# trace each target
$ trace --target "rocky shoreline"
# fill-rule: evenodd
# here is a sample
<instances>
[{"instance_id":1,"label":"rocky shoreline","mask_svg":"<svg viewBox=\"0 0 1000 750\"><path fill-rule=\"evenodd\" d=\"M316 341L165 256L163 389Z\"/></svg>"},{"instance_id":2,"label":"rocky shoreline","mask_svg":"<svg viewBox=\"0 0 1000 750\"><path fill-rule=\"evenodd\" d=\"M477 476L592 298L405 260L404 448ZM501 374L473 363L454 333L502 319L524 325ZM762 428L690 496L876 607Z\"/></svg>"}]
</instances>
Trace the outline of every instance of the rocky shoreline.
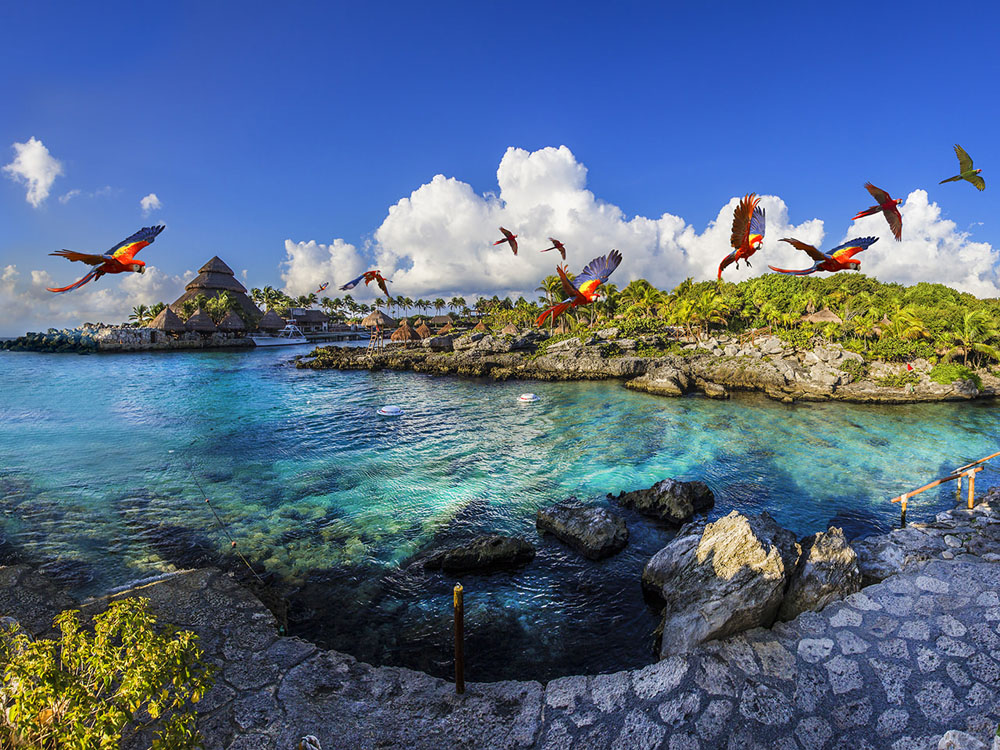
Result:
<instances>
[{"instance_id":1,"label":"rocky shoreline","mask_svg":"<svg viewBox=\"0 0 1000 750\"><path fill-rule=\"evenodd\" d=\"M199 725L208 748L293 748L304 734L316 735L323 748L535 748L604 747L749 748L782 747L927 749L957 738L966 744L940 747L986 747L1000 719L995 698L1000 685L996 623L1000 615L1000 513L987 501L999 499L994 491L973 509L955 508L927 524L916 524L853 544L867 588L827 601L820 612L806 611L775 625L663 652L659 661L641 669L610 674L557 678L544 685L533 680L467 684L467 693L457 696L451 683L403 668L367 666L346 655L280 634L273 614L229 575L211 569L183 571L81 604L26 565L0 567L0 614L14 618L35 636L48 635L53 614L76 605L90 615L104 608L111 597L146 596L158 620L196 631L207 657L219 667L217 682L198 705ZM782 539L782 530L766 518L746 524L733 514L735 525L750 525L754 538L775 540L761 546L760 579L769 582L769 569L780 566L809 578L809 565L845 552L839 541ZM693 525L671 544L705 544L722 529ZM718 544L706 559L726 578ZM798 543L800 563L793 566L788 553ZM757 552L737 543L746 562ZM772 616L776 610L770 593L766 597ZM807 550L826 550L816 558Z\"/></svg>"},{"instance_id":2,"label":"rocky shoreline","mask_svg":"<svg viewBox=\"0 0 1000 750\"><path fill-rule=\"evenodd\" d=\"M931 363L920 358L908 364L880 361L866 362L861 355L829 342L805 350L786 344L775 336L763 336L749 342L723 336L679 345L656 335L623 340L613 328L582 336L550 340L545 332L528 330L517 336L471 333L460 336L437 336L418 343L387 345L384 352L372 355L359 348L321 347L296 362L299 369L388 369L442 375L553 381L615 379L632 389L666 397L698 393L711 398L728 398L732 392L758 392L785 403L800 401L836 401L891 404L995 398L1000 391L1000 379L987 370L978 371L979 384L970 378L942 384L930 380Z\"/></svg>"},{"instance_id":3,"label":"rocky shoreline","mask_svg":"<svg viewBox=\"0 0 1000 750\"><path fill-rule=\"evenodd\" d=\"M185 350L224 348L252 348L254 344L252 340L241 334L218 332L207 334L188 332L180 334L171 334L157 329L90 325L74 329L49 329L46 333L30 332L20 337L0 342L0 350L51 353L80 353Z\"/></svg>"}]
</instances>

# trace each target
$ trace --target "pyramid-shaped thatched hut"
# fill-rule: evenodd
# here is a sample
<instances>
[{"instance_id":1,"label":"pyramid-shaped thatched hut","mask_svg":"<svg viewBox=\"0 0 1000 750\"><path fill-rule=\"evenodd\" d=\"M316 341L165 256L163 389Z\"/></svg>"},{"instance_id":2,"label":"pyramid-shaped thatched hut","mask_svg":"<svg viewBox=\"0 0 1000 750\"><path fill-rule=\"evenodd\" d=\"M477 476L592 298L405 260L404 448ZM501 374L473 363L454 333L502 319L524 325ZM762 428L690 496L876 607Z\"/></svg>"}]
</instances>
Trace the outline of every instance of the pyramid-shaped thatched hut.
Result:
<instances>
[{"instance_id":1,"label":"pyramid-shaped thatched hut","mask_svg":"<svg viewBox=\"0 0 1000 750\"><path fill-rule=\"evenodd\" d=\"M210 299L227 290L237 301L240 307L240 317L249 325L261 317L261 312L247 295L247 289L236 279L231 268L216 255L199 269L199 275L186 285L184 294L168 306L176 313L180 313L184 302L201 294Z\"/></svg>"}]
</instances>

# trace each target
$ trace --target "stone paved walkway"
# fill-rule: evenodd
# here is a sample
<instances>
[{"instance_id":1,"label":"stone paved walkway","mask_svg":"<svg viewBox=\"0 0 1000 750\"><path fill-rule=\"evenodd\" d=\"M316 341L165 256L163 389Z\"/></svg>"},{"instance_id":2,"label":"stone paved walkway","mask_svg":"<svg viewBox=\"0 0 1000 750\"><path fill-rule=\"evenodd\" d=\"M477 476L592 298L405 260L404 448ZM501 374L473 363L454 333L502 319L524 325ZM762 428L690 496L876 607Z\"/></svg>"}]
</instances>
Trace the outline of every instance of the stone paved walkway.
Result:
<instances>
[{"instance_id":1,"label":"stone paved walkway","mask_svg":"<svg viewBox=\"0 0 1000 750\"><path fill-rule=\"evenodd\" d=\"M928 561L824 609L768 630L758 629L634 671L553 680L544 686L536 682L470 683L464 696L456 696L452 684L407 669L367 666L347 656L276 634L274 618L248 593L218 571L182 572L133 592L150 597L158 617L195 630L221 668L216 685L199 706L206 748L291 750L303 734L316 734L325 750L336 748L535 748L542 750L593 748L685 750L699 748L851 748L932 749L947 729L961 729L987 741L1000 719L1000 564L964 555L956 559ZM45 589L34 573L22 568L1 568L0 611L37 624L39 593Z\"/></svg>"}]
</instances>

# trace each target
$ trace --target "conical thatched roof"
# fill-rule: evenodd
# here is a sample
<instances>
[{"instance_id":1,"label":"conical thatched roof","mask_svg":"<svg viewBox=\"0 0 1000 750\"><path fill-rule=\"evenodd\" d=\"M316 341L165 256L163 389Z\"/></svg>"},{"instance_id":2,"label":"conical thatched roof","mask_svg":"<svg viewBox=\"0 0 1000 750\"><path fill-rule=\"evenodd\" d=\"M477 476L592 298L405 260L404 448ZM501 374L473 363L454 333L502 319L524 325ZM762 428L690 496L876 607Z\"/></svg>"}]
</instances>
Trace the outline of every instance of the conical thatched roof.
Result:
<instances>
[{"instance_id":1,"label":"conical thatched roof","mask_svg":"<svg viewBox=\"0 0 1000 750\"><path fill-rule=\"evenodd\" d=\"M451 333L454 329L454 325L450 322L449 322L437 331L440 336L444 334Z\"/></svg>"},{"instance_id":2,"label":"conical thatched roof","mask_svg":"<svg viewBox=\"0 0 1000 750\"><path fill-rule=\"evenodd\" d=\"M370 328L378 326L379 327L392 327L396 325L395 321L380 310L376 309L363 319L362 324L363 325Z\"/></svg>"},{"instance_id":3,"label":"conical thatched roof","mask_svg":"<svg viewBox=\"0 0 1000 750\"><path fill-rule=\"evenodd\" d=\"M474 332L482 332L486 333L488 330L483 321L480 321L473 329Z\"/></svg>"},{"instance_id":4,"label":"conical thatched roof","mask_svg":"<svg viewBox=\"0 0 1000 750\"><path fill-rule=\"evenodd\" d=\"M200 308L187 320L185 326L188 331L193 331L201 333L208 333L215 332L217 328L211 317Z\"/></svg>"},{"instance_id":5,"label":"conical thatched roof","mask_svg":"<svg viewBox=\"0 0 1000 750\"><path fill-rule=\"evenodd\" d=\"M165 307L146 327L167 332L183 332L186 330L184 321L168 307Z\"/></svg>"},{"instance_id":6,"label":"conical thatched roof","mask_svg":"<svg viewBox=\"0 0 1000 750\"><path fill-rule=\"evenodd\" d=\"M254 320L260 315L260 311L246 294L247 290L240 282L235 279L232 269L217 256L215 256L199 269L199 275L185 286L185 293L170 305L175 312L179 312L184 302L203 293L209 300L223 291L227 291L236 299L240 306L241 317L245 320Z\"/></svg>"},{"instance_id":7,"label":"conical thatched roof","mask_svg":"<svg viewBox=\"0 0 1000 750\"><path fill-rule=\"evenodd\" d=\"M511 335L515 336L519 335L519 330L512 322L503 328L500 332L503 335Z\"/></svg>"},{"instance_id":8,"label":"conical thatched roof","mask_svg":"<svg viewBox=\"0 0 1000 750\"><path fill-rule=\"evenodd\" d=\"M218 330L229 332L241 332L246 330L246 326L240 316L234 311L230 311L218 325Z\"/></svg>"},{"instance_id":9,"label":"conical thatched roof","mask_svg":"<svg viewBox=\"0 0 1000 750\"><path fill-rule=\"evenodd\" d=\"M431 330L426 323L422 323L416 327L415 331L421 339L429 338L432 334Z\"/></svg>"},{"instance_id":10,"label":"conical thatched roof","mask_svg":"<svg viewBox=\"0 0 1000 750\"><path fill-rule=\"evenodd\" d=\"M409 326L408 321L404 319L398 328L394 331L390 337L392 341L411 341L420 340L420 336Z\"/></svg>"},{"instance_id":11,"label":"conical thatched roof","mask_svg":"<svg viewBox=\"0 0 1000 750\"><path fill-rule=\"evenodd\" d=\"M840 324L844 321L832 311L825 308L810 315L804 316L801 320L802 322L815 323L824 323L831 322Z\"/></svg>"},{"instance_id":12,"label":"conical thatched roof","mask_svg":"<svg viewBox=\"0 0 1000 750\"><path fill-rule=\"evenodd\" d=\"M280 330L286 325L284 320L273 310L268 310L259 323L258 326L261 330Z\"/></svg>"},{"instance_id":13,"label":"conical thatched roof","mask_svg":"<svg viewBox=\"0 0 1000 750\"><path fill-rule=\"evenodd\" d=\"M447 314L444 315L438 315L431 318L430 323L431 325L438 326L446 325L454 322L451 315Z\"/></svg>"}]
</instances>

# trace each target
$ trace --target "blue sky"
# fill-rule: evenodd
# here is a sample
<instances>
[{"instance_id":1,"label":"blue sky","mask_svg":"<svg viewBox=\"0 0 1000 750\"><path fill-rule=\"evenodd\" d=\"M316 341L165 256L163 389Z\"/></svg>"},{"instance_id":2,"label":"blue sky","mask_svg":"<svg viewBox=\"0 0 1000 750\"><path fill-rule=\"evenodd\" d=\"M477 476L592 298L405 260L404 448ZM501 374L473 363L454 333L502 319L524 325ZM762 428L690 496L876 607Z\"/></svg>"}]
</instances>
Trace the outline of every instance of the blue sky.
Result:
<instances>
[{"instance_id":1,"label":"blue sky","mask_svg":"<svg viewBox=\"0 0 1000 750\"><path fill-rule=\"evenodd\" d=\"M0 177L0 269L14 265L19 283L0 288L0 335L9 327L89 312L65 294L54 303L28 288L31 270L47 272L61 286L81 276L80 266L46 255L57 248L103 250L142 225L163 220L169 229L141 256L163 274L158 292L217 253L255 285L296 287L309 269L290 280L286 242L316 242L320 256L338 237L353 247L344 272L376 260L403 270L436 257L391 246L416 235L376 236L390 208L441 174L510 203L498 182L498 166L511 146L529 154L566 145L598 204L620 207L623 220L672 214L703 235L711 221L728 222L730 199L750 191L781 198L793 229L819 218L828 242L851 230L850 217L871 203L862 185L868 179L901 199L921 187L944 221L987 262L1000 246L998 112L999 57L991 48L1000 14L994 6L956 3L863 4L443 3L250 3L100 4L99 10L76 3L7 4L0 17L0 102L0 166L14 161L14 145L36 137L63 168L41 205L28 204L25 184ZM411 283L420 294L494 292L503 286L496 269L490 283L452 263L436 289L428 275ZM984 194L965 184L936 184L956 171L953 142L966 147L988 183ZM469 266L489 262L490 234L469 251ZM163 206L144 217L139 199L154 192ZM332 252L317 273L342 281ZM40 304L38 316L16 313L31 298ZM995 270L977 272L976 289L984 290ZM582 247L580 262L609 248ZM123 279L107 276L95 284L115 288ZM712 257L728 253L728 233ZM434 235L433 225L423 222L417 235ZM519 275L509 289L528 288ZM95 311L117 303L94 300Z\"/></svg>"}]
</instances>

